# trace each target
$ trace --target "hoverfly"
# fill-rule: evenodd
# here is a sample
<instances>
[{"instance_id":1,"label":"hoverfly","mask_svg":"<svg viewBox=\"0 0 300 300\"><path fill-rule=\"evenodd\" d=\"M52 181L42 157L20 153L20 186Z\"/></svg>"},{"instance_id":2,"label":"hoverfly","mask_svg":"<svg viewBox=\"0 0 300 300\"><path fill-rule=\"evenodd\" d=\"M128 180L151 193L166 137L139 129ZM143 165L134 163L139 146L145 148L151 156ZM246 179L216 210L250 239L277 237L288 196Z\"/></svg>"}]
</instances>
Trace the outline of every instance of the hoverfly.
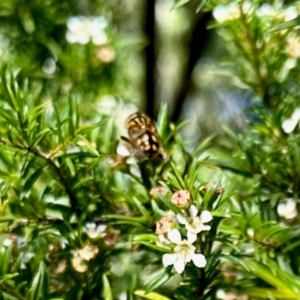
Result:
<instances>
[{"instance_id":1,"label":"hoverfly","mask_svg":"<svg viewBox=\"0 0 300 300\"><path fill-rule=\"evenodd\" d=\"M127 156L127 163L140 162L149 159L155 159L159 158L164 160L168 158L168 156L164 149L162 148L159 136L155 125L151 118L145 114L137 112L128 116L126 123L126 127L129 138L121 136L122 143L121 143L120 147L124 146L123 147L123 155L117 148L117 153L123 156ZM125 153L127 149L127 153Z\"/></svg>"}]
</instances>

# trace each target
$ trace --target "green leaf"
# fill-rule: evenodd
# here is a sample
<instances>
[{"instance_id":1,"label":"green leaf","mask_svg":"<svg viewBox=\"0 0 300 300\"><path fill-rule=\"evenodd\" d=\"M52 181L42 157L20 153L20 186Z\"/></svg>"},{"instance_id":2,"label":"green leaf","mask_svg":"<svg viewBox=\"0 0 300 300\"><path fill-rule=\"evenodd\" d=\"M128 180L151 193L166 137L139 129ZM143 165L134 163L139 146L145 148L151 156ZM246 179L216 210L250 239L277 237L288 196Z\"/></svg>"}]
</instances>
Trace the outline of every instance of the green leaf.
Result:
<instances>
[{"instance_id":1,"label":"green leaf","mask_svg":"<svg viewBox=\"0 0 300 300\"><path fill-rule=\"evenodd\" d=\"M70 137L74 137L75 129L75 127L73 123L73 113L74 115L73 106L73 102L71 97L69 97L69 113L68 117L69 125L69 135Z\"/></svg>"},{"instance_id":2,"label":"green leaf","mask_svg":"<svg viewBox=\"0 0 300 300\"><path fill-rule=\"evenodd\" d=\"M119 215L106 215L105 218L113 220L117 220L113 222L115 223L113 224L128 224L136 227L137 226L145 226L145 219L142 217L134 217Z\"/></svg>"},{"instance_id":3,"label":"green leaf","mask_svg":"<svg viewBox=\"0 0 300 300\"><path fill-rule=\"evenodd\" d=\"M184 181L183 180L176 167L172 162L171 164L172 168L175 174L175 176L177 180L179 185L182 189L186 189L186 186Z\"/></svg>"},{"instance_id":4,"label":"green leaf","mask_svg":"<svg viewBox=\"0 0 300 300\"><path fill-rule=\"evenodd\" d=\"M103 293L104 299L109 300L113 300L113 295L109 281L106 275L104 274L102 275L103 287Z\"/></svg>"},{"instance_id":5,"label":"green leaf","mask_svg":"<svg viewBox=\"0 0 300 300\"><path fill-rule=\"evenodd\" d=\"M268 283L272 286L281 291L285 290L288 294L295 296L295 294L289 285L281 279L280 272L280 270L273 270L269 267L271 266L264 266L261 262L259 263L253 260L247 259L245 262L250 271L254 274Z\"/></svg>"},{"instance_id":6,"label":"green leaf","mask_svg":"<svg viewBox=\"0 0 300 300\"><path fill-rule=\"evenodd\" d=\"M299 300L299 296L289 290L285 289L279 291L271 288L264 288L252 287L250 288L244 288L243 287L242 292L251 297L261 299L269 299L288 300Z\"/></svg>"},{"instance_id":7,"label":"green leaf","mask_svg":"<svg viewBox=\"0 0 300 300\"><path fill-rule=\"evenodd\" d=\"M181 212L180 208L175 205L171 202L169 198L164 195L160 194L162 193L155 192L155 194L169 209L176 213L181 213Z\"/></svg>"},{"instance_id":8,"label":"green leaf","mask_svg":"<svg viewBox=\"0 0 300 300\"><path fill-rule=\"evenodd\" d=\"M217 136L213 135L211 136L210 136L203 141L201 143L195 150L193 153L193 157L197 157L199 156L210 147L211 147L212 143L212 142L215 138Z\"/></svg>"},{"instance_id":9,"label":"green leaf","mask_svg":"<svg viewBox=\"0 0 300 300\"><path fill-rule=\"evenodd\" d=\"M16 217L12 216L0 216L0 223L5 222L13 221L16 220Z\"/></svg>"},{"instance_id":10,"label":"green leaf","mask_svg":"<svg viewBox=\"0 0 300 300\"><path fill-rule=\"evenodd\" d=\"M82 126L77 129L76 131L76 135L81 135L81 134L83 135L93 130L102 126L105 122L105 120L107 121L107 119L104 119L104 120L102 120L93 124L87 125Z\"/></svg>"},{"instance_id":11,"label":"green leaf","mask_svg":"<svg viewBox=\"0 0 300 300\"><path fill-rule=\"evenodd\" d=\"M158 239L157 235L153 234L139 234L135 236L134 235L133 240L134 242L138 242L143 241L143 242L145 241L151 243L155 243Z\"/></svg>"},{"instance_id":12,"label":"green leaf","mask_svg":"<svg viewBox=\"0 0 300 300\"><path fill-rule=\"evenodd\" d=\"M12 245L11 245L8 247L6 247L2 245L0 252L0 266L1 276L3 276L7 274L8 272L11 258L12 250Z\"/></svg>"},{"instance_id":13,"label":"green leaf","mask_svg":"<svg viewBox=\"0 0 300 300\"><path fill-rule=\"evenodd\" d=\"M57 134L58 132L59 142L61 143L65 142L64 141L62 130L62 124L59 113L58 107L55 107L57 106L53 104L53 106L55 114L57 124L56 128Z\"/></svg>"},{"instance_id":14,"label":"green leaf","mask_svg":"<svg viewBox=\"0 0 300 300\"><path fill-rule=\"evenodd\" d=\"M23 178L27 178L30 171L33 167L36 161L36 157L32 157L31 155L27 154L26 157L26 161L23 166L21 172L21 174Z\"/></svg>"},{"instance_id":15,"label":"green leaf","mask_svg":"<svg viewBox=\"0 0 300 300\"><path fill-rule=\"evenodd\" d=\"M225 170L228 170L234 173L242 175L246 177L251 177L254 175L250 172L250 168L247 167L247 161L243 160L243 161L238 159L234 159L227 157L229 158L223 159L210 159L205 162L208 163L212 165L217 166Z\"/></svg>"},{"instance_id":16,"label":"green leaf","mask_svg":"<svg viewBox=\"0 0 300 300\"><path fill-rule=\"evenodd\" d=\"M240 259L234 256L230 255L225 255L221 256L225 259L226 259L237 265L241 266L242 267L247 271L250 272L250 268L249 268L247 263Z\"/></svg>"},{"instance_id":17,"label":"green leaf","mask_svg":"<svg viewBox=\"0 0 300 300\"><path fill-rule=\"evenodd\" d=\"M183 189L182 187L175 176L172 173L168 172L167 171L167 175L168 181L172 186L178 190L182 190Z\"/></svg>"},{"instance_id":18,"label":"green leaf","mask_svg":"<svg viewBox=\"0 0 300 300\"><path fill-rule=\"evenodd\" d=\"M146 293L159 287L168 280L169 280L170 276L170 273L164 268L160 268L156 273L152 274L150 279L144 283L147 286Z\"/></svg>"},{"instance_id":19,"label":"green leaf","mask_svg":"<svg viewBox=\"0 0 300 300\"><path fill-rule=\"evenodd\" d=\"M166 137L168 125L169 124L168 119L168 108L166 103L164 103L161 107L159 111L158 117L157 120L157 129L160 137L164 140L165 140L164 138Z\"/></svg>"},{"instance_id":20,"label":"green leaf","mask_svg":"<svg viewBox=\"0 0 300 300\"><path fill-rule=\"evenodd\" d=\"M0 283L2 283L6 281L10 281L11 283L11 279L12 279L20 275L19 273L13 273L9 274L6 274L1 278Z\"/></svg>"},{"instance_id":21,"label":"green leaf","mask_svg":"<svg viewBox=\"0 0 300 300\"><path fill-rule=\"evenodd\" d=\"M12 107L16 112L20 112L20 109L19 104L16 98L14 93L13 92L13 91L10 86L7 86L7 90L9 97L11 101Z\"/></svg>"},{"instance_id":22,"label":"green leaf","mask_svg":"<svg viewBox=\"0 0 300 300\"><path fill-rule=\"evenodd\" d=\"M180 7L189 2L191 1L189 0L181 0L177 1L177 3L172 7L172 11L174 9L176 9Z\"/></svg>"},{"instance_id":23,"label":"green leaf","mask_svg":"<svg viewBox=\"0 0 300 300\"><path fill-rule=\"evenodd\" d=\"M0 110L0 114L8 123L9 124L15 128L18 128L19 125L15 117L15 115L12 110L5 110L1 108Z\"/></svg>"},{"instance_id":24,"label":"green leaf","mask_svg":"<svg viewBox=\"0 0 300 300\"><path fill-rule=\"evenodd\" d=\"M68 168L70 171L72 177L74 177L76 173L75 167L71 159L69 158L71 157L66 157L65 162L68 167Z\"/></svg>"},{"instance_id":25,"label":"green leaf","mask_svg":"<svg viewBox=\"0 0 300 300\"><path fill-rule=\"evenodd\" d=\"M135 240L134 243L136 244L143 245L147 247L156 251L158 251L164 253L172 253L172 251L168 249L158 246L157 246L153 244L148 242Z\"/></svg>"},{"instance_id":26,"label":"green leaf","mask_svg":"<svg viewBox=\"0 0 300 300\"><path fill-rule=\"evenodd\" d=\"M274 26L270 31L272 32L276 31L283 30L293 27L299 26L300 24L300 16L299 16L294 19L280 24Z\"/></svg>"},{"instance_id":27,"label":"green leaf","mask_svg":"<svg viewBox=\"0 0 300 300\"><path fill-rule=\"evenodd\" d=\"M22 194L24 194L24 195L32 188L35 183L39 178L42 175L44 167L43 165L42 167L38 168L26 181L24 185Z\"/></svg>"},{"instance_id":28,"label":"green leaf","mask_svg":"<svg viewBox=\"0 0 300 300\"><path fill-rule=\"evenodd\" d=\"M33 141L33 142L32 146L35 147L39 144L41 140L43 140L48 134L49 133L51 132L50 128L46 128L42 130L37 134L37 135Z\"/></svg>"},{"instance_id":29,"label":"green leaf","mask_svg":"<svg viewBox=\"0 0 300 300\"><path fill-rule=\"evenodd\" d=\"M146 293L146 291L141 290L137 290L136 292L135 290L135 295L139 296L146 299L153 300L171 300L171 299L161 295L162 294L154 293L155 292Z\"/></svg>"},{"instance_id":30,"label":"green leaf","mask_svg":"<svg viewBox=\"0 0 300 300\"><path fill-rule=\"evenodd\" d=\"M136 206L145 219L150 219L150 215L148 211L142 203L135 197L133 197L133 200Z\"/></svg>"},{"instance_id":31,"label":"green leaf","mask_svg":"<svg viewBox=\"0 0 300 300\"><path fill-rule=\"evenodd\" d=\"M199 5L196 10L196 13L200 12L205 5L209 4L210 0L202 0L202 1Z\"/></svg>"},{"instance_id":32,"label":"green leaf","mask_svg":"<svg viewBox=\"0 0 300 300\"><path fill-rule=\"evenodd\" d=\"M49 299L48 296L47 290L48 286L48 281L47 274L44 262L41 262L39 266L39 270L38 271L34 277L32 284L29 291L29 299L32 300L45 300Z\"/></svg>"}]
</instances>

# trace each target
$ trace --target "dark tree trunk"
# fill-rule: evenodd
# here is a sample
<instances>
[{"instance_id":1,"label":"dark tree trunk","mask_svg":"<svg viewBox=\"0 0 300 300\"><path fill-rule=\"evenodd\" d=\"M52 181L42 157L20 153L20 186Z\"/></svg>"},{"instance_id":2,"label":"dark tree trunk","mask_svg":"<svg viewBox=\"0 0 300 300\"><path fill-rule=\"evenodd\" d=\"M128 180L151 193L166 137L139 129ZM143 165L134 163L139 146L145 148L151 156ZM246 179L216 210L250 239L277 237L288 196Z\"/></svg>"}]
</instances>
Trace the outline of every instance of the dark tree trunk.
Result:
<instances>
[{"instance_id":1,"label":"dark tree trunk","mask_svg":"<svg viewBox=\"0 0 300 300\"><path fill-rule=\"evenodd\" d=\"M190 40L187 46L188 48L189 58L184 72L182 78L181 84L176 92L174 99L173 106L173 110L172 114L171 119L174 122L178 121L185 100L188 93L190 89L193 71L195 67L205 48L209 33L207 28L207 24L211 18L211 12L206 12L208 13L199 14L193 27L191 33Z\"/></svg>"},{"instance_id":2,"label":"dark tree trunk","mask_svg":"<svg viewBox=\"0 0 300 300\"><path fill-rule=\"evenodd\" d=\"M145 63L146 67L145 82L145 110L148 115L152 118L154 118L155 98L155 87L156 67L155 44L155 0L145 0L145 33L148 40L148 43L144 50L145 52Z\"/></svg>"}]
</instances>

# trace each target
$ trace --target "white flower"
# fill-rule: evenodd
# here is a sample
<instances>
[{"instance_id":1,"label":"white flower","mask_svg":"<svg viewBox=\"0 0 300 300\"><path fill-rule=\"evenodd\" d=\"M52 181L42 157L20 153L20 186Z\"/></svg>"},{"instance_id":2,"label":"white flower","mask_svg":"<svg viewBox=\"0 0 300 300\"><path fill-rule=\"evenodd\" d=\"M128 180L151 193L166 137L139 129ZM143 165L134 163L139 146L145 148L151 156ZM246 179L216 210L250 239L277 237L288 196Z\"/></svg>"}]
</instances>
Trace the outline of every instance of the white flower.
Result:
<instances>
[{"instance_id":1,"label":"white flower","mask_svg":"<svg viewBox=\"0 0 300 300\"><path fill-rule=\"evenodd\" d=\"M287 7L284 11L284 20L285 22L290 21L297 18L298 16L298 10L296 6L291 6Z\"/></svg>"},{"instance_id":2,"label":"white flower","mask_svg":"<svg viewBox=\"0 0 300 300\"><path fill-rule=\"evenodd\" d=\"M98 48L96 52L96 57L101 61L105 63L109 63L109 62L113 61L116 55L114 48L110 47L112 46L105 45Z\"/></svg>"},{"instance_id":3,"label":"white flower","mask_svg":"<svg viewBox=\"0 0 300 300\"><path fill-rule=\"evenodd\" d=\"M300 107L296 108L296 109L291 117L291 118L285 120L282 124L282 128L285 133L291 133L296 127L300 120Z\"/></svg>"},{"instance_id":4,"label":"white flower","mask_svg":"<svg viewBox=\"0 0 300 300\"><path fill-rule=\"evenodd\" d=\"M80 16L71 16L67 21L67 27L68 29L66 34L66 38L69 43L73 43L86 44L90 41L97 45L105 44L108 41L107 36L104 30L107 26L107 20L102 16L92 16L88 17Z\"/></svg>"},{"instance_id":5,"label":"white flower","mask_svg":"<svg viewBox=\"0 0 300 300\"><path fill-rule=\"evenodd\" d=\"M89 244L88 244L84 246L84 248L77 250L78 253L80 257L87 261L91 260L91 259L95 258L99 251L99 248L97 246Z\"/></svg>"},{"instance_id":6,"label":"white flower","mask_svg":"<svg viewBox=\"0 0 300 300\"><path fill-rule=\"evenodd\" d=\"M293 32L288 35L287 40L286 49L285 49L287 54L292 57L295 58L299 58L300 56L300 49L299 51L300 43L300 39L299 35L298 35Z\"/></svg>"},{"instance_id":7,"label":"white flower","mask_svg":"<svg viewBox=\"0 0 300 300\"><path fill-rule=\"evenodd\" d=\"M290 199L286 199L286 201L281 203L277 206L277 209L278 215L288 220L293 219L298 215L297 206L296 200L294 199L288 198Z\"/></svg>"},{"instance_id":8,"label":"white flower","mask_svg":"<svg viewBox=\"0 0 300 300\"><path fill-rule=\"evenodd\" d=\"M192 242L188 240L182 240L180 233L177 229L171 229L168 234L168 238L172 243L176 244L174 249L174 253L170 254L164 254L162 258L163 263L164 267L168 266L173 265L177 273L180 274L184 271L186 263L193 261L194 265L200 268L204 268L206 265L206 260L203 254L195 253L196 247L192 245Z\"/></svg>"},{"instance_id":9,"label":"white flower","mask_svg":"<svg viewBox=\"0 0 300 300\"><path fill-rule=\"evenodd\" d=\"M56 61L52 58L47 58L44 62L42 69L44 73L45 73L50 75L54 73L56 69Z\"/></svg>"},{"instance_id":10,"label":"white flower","mask_svg":"<svg viewBox=\"0 0 300 300\"><path fill-rule=\"evenodd\" d=\"M196 241L197 237L197 234L203 231L207 231L211 229L211 226L203 224L209 222L212 220L212 216L210 212L206 210L202 211L201 216L197 216L198 212L198 210L195 205L191 205L189 209L190 217L185 216L182 214L177 214L177 219L179 223L184 224L186 229L187 229L187 234L188 240L192 242L192 243Z\"/></svg>"},{"instance_id":11,"label":"white flower","mask_svg":"<svg viewBox=\"0 0 300 300\"><path fill-rule=\"evenodd\" d=\"M238 5L234 3L227 5L222 5L216 6L214 10L213 11L213 15L217 22L220 23L224 23L224 22L232 20L237 19L240 17L240 11Z\"/></svg>"},{"instance_id":12,"label":"white flower","mask_svg":"<svg viewBox=\"0 0 300 300\"><path fill-rule=\"evenodd\" d=\"M74 269L78 272L82 273L87 272L88 268L88 261L95 258L99 251L99 249L97 246L89 244L87 244L81 249L77 250L73 252L73 256L71 262Z\"/></svg>"},{"instance_id":13,"label":"white flower","mask_svg":"<svg viewBox=\"0 0 300 300\"><path fill-rule=\"evenodd\" d=\"M85 224L84 230L89 237L89 238L94 239L101 236L104 237L106 234L105 229L106 231L107 226L104 224L99 224L97 227L96 223L92 222L89 222Z\"/></svg>"},{"instance_id":14,"label":"white flower","mask_svg":"<svg viewBox=\"0 0 300 300\"><path fill-rule=\"evenodd\" d=\"M274 6L267 3L262 4L264 5L259 6L256 10L256 15L261 18L266 16L270 17L274 17L274 16L278 15L278 11L274 8Z\"/></svg>"},{"instance_id":15,"label":"white flower","mask_svg":"<svg viewBox=\"0 0 300 300\"><path fill-rule=\"evenodd\" d=\"M213 11L213 15L216 20L218 23L222 23L239 19L241 16L241 10L238 3L230 3L226 5L219 5L215 7ZM242 5L242 10L243 14L251 15L253 8L251 1L244 1Z\"/></svg>"},{"instance_id":16,"label":"white flower","mask_svg":"<svg viewBox=\"0 0 300 300\"><path fill-rule=\"evenodd\" d=\"M88 266L87 261L80 256L77 250L74 254L73 252L73 258L72 256L71 262L73 267L77 272L82 273L87 272L88 268Z\"/></svg>"}]
</instances>

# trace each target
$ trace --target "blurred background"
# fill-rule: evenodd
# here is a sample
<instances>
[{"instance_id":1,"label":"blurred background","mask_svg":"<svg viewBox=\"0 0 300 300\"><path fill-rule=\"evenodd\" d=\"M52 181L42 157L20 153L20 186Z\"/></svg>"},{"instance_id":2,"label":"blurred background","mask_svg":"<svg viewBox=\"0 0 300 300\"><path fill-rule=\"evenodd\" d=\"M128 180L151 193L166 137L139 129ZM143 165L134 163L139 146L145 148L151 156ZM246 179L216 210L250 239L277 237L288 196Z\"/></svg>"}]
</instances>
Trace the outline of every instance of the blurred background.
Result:
<instances>
[{"instance_id":1,"label":"blurred background","mask_svg":"<svg viewBox=\"0 0 300 300\"><path fill-rule=\"evenodd\" d=\"M201 1L191 1L178 9L174 0L158 0L154 1L138 0L84 0L74 1L44 0L2 0L0 4L0 67L7 65L15 67L21 73L17 76L20 82L28 78L30 83L51 107L49 99L63 99L69 94L75 95L81 109L82 116L88 122L97 120L99 114L107 114L118 120L118 124L123 126L125 118L131 113L137 110L145 112L155 119L162 104L167 103L169 118L176 123L180 118L189 120L181 132L193 145L206 136L222 132L222 125L229 124L235 128L243 128L244 120L241 110L249 105L252 94L236 86L217 68L221 60L227 57L227 47L213 28L213 16L211 11L195 13Z\"/></svg>"}]
</instances>

